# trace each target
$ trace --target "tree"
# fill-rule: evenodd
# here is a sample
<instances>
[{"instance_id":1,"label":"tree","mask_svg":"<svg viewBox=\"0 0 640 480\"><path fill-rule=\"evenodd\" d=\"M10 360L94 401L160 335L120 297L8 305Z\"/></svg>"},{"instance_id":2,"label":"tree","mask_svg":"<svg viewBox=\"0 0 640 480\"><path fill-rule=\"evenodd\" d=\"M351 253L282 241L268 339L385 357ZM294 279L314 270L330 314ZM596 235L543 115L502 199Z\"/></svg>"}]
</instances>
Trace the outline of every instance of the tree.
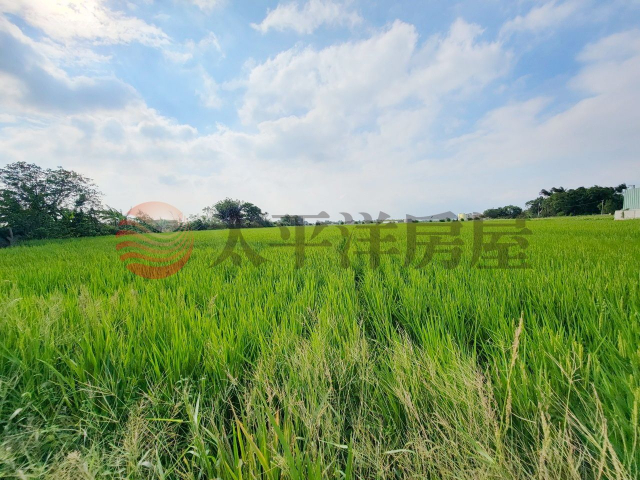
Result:
<instances>
[{"instance_id":1,"label":"tree","mask_svg":"<svg viewBox=\"0 0 640 480\"><path fill-rule=\"evenodd\" d=\"M304 226L304 218L298 215L294 215L284 214L277 223L281 226Z\"/></svg>"},{"instance_id":2,"label":"tree","mask_svg":"<svg viewBox=\"0 0 640 480\"><path fill-rule=\"evenodd\" d=\"M229 228L238 228L242 225L242 221L244 217L244 213L242 209L244 203L243 201L228 198L219 201L213 205L215 211L214 216L224 223Z\"/></svg>"},{"instance_id":3,"label":"tree","mask_svg":"<svg viewBox=\"0 0 640 480\"><path fill-rule=\"evenodd\" d=\"M510 219L514 219L519 217L523 212L522 208L512 205L490 209L484 211L483 216L487 218L498 219L496 218Z\"/></svg>"},{"instance_id":4,"label":"tree","mask_svg":"<svg viewBox=\"0 0 640 480\"><path fill-rule=\"evenodd\" d=\"M584 187L579 187L575 189L566 189L562 187L554 187L549 190L541 190L539 197L526 203L528 215L533 217L585 215L605 213L611 213L623 207L623 197L621 193L626 188L626 184L621 184L616 187L603 187L596 185L588 188Z\"/></svg>"},{"instance_id":5,"label":"tree","mask_svg":"<svg viewBox=\"0 0 640 480\"><path fill-rule=\"evenodd\" d=\"M535 217L541 216L544 199L543 197L539 197L535 199L528 201L525 205L530 216Z\"/></svg>"},{"instance_id":6,"label":"tree","mask_svg":"<svg viewBox=\"0 0 640 480\"><path fill-rule=\"evenodd\" d=\"M204 216L208 221L212 218L217 219L229 228L252 227L270 226L271 224L266 217L268 214L252 203L234 199L227 198L216 203L211 207L207 207L203 210Z\"/></svg>"},{"instance_id":7,"label":"tree","mask_svg":"<svg viewBox=\"0 0 640 480\"><path fill-rule=\"evenodd\" d=\"M267 212L263 212L260 208L253 204L248 202L244 202L242 206L242 212L244 213L247 226L267 226L269 223L266 217L268 214Z\"/></svg>"},{"instance_id":8,"label":"tree","mask_svg":"<svg viewBox=\"0 0 640 480\"><path fill-rule=\"evenodd\" d=\"M614 199L608 199L603 203L602 212L602 213L607 214L613 214L618 208L616 204Z\"/></svg>"},{"instance_id":9,"label":"tree","mask_svg":"<svg viewBox=\"0 0 640 480\"><path fill-rule=\"evenodd\" d=\"M208 206L203 209L201 215L190 215L187 222L187 228L190 230L209 230L225 228L225 224L220 221L216 215L217 212L214 206Z\"/></svg>"},{"instance_id":10,"label":"tree","mask_svg":"<svg viewBox=\"0 0 640 480\"><path fill-rule=\"evenodd\" d=\"M91 180L74 171L66 170L61 167L54 169L43 169L37 165L24 162L17 162L0 169L0 223L12 237L31 238L42 238L93 235L100 230L100 223L96 217L100 204L100 193Z\"/></svg>"},{"instance_id":11,"label":"tree","mask_svg":"<svg viewBox=\"0 0 640 480\"><path fill-rule=\"evenodd\" d=\"M126 219L126 215L125 215L120 211L116 209L111 207L107 207L107 208L99 211L98 216L103 223L107 226L112 227L116 229L120 226L120 222Z\"/></svg>"}]
</instances>

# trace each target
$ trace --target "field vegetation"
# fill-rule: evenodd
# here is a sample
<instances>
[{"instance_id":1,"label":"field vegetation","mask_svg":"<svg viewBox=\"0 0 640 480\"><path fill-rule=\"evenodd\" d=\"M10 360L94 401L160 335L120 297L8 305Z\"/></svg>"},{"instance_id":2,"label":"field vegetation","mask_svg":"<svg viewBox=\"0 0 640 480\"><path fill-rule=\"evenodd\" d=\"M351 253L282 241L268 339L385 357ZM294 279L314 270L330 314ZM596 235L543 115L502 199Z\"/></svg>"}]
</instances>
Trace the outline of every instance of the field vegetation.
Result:
<instances>
[{"instance_id":1,"label":"field vegetation","mask_svg":"<svg viewBox=\"0 0 640 480\"><path fill-rule=\"evenodd\" d=\"M443 254L419 269L420 247L414 265L405 265L407 225L388 226L400 254L382 255L376 269L356 249L365 249L366 228L328 226L316 240L330 239L331 247L307 247L303 266L296 269L294 252L277 228L241 230L248 244L267 261L261 264L224 262L213 267L226 242L229 230L196 232L191 260L175 276L151 281L131 274L119 259L115 237L31 241L0 252L0 478L162 478L166 479L327 478L541 478L637 478L640 474L639 419L640 397L640 227L637 222L615 222L608 218L570 218L529 221L528 269L482 269L471 266L474 221L461 223L462 257L457 268L446 268ZM305 227L308 240L314 227ZM341 232L352 234L350 244Z\"/></svg>"}]
</instances>

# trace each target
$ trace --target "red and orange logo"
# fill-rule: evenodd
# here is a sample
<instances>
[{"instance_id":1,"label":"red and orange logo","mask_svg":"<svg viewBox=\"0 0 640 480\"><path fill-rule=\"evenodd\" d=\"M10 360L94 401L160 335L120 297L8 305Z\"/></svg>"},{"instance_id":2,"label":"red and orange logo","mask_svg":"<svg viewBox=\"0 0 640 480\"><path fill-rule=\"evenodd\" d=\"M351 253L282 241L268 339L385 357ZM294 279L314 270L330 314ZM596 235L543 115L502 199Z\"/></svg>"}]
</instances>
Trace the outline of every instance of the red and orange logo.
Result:
<instances>
[{"instance_id":1,"label":"red and orange logo","mask_svg":"<svg viewBox=\"0 0 640 480\"><path fill-rule=\"evenodd\" d=\"M185 266L191 255L193 247L193 233L187 229L183 214L176 208L164 202L145 202L130 209L125 218L119 222L119 230L116 235L120 241L115 246L120 255L120 260L124 262L128 270L137 275L149 279L160 279L168 277L176 273Z\"/></svg>"}]
</instances>

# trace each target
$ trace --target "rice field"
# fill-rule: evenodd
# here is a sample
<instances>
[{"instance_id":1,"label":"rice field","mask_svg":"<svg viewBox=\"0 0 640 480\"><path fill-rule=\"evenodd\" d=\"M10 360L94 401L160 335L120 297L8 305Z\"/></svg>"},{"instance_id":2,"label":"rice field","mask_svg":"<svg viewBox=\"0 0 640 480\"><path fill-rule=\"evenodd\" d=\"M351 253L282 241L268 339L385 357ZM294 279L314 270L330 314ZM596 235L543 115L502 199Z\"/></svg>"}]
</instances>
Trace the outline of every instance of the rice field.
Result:
<instances>
[{"instance_id":1,"label":"rice field","mask_svg":"<svg viewBox=\"0 0 640 480\"><path fill-rule=\"evenodd\" d=\"M195 232L192 255L182 270L166 279L150 280L132 274L119 259L115 237L34 242L0 252L0 478L264 479L441 478L473 479L492 478L638 478L640 474L640 222L615 222L608 218L570 218L528 221L527 269L486 269L473 265L475 222L461 222L459 265L452 267L450 253L438 253L419 269L425 246L417 245L415 258L407 265L407 224L387 228L395 241L381 243L382 251L397 249L372 261L371 255L354 252L368 248L368 229L330 226L311 241L313 227L304 228L308 244L328 240L331 246L306 248L302 262L278 228L241 230L246 243L266 261L254 266L243 254L239 266L230 258L214 266L227 241L229 231Z\"/></svg>"}]
</instances>

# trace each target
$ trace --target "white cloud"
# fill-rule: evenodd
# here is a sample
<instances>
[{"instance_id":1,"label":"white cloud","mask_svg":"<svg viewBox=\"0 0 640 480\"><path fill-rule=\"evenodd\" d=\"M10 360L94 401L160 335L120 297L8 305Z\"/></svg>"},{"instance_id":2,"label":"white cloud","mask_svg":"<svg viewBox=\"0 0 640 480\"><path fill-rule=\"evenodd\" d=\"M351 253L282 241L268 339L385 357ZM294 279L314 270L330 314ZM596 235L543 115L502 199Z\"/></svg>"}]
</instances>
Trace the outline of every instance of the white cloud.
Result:
<instances>
[{"instance_id":1,"label":"white cloud","mask_svg":"<svg viewBox=\"0 0 640 480\"><path fill-rule=\"evenodd\" d=\"M76 41L89 41L96 44L112 44L138 42L151 46L159 46L169 43L169 38L162 30L135 17L128 16L121 12L110 10L99 0L0 0L0 12L19 16L32 26L39 29L52 39L62 43L68 43Z\"/></svg>"},{"instance_id":2,"label":"white cloud","mask_svg":"<svg viewBox=\"0 0 640 480\"><path fill-rule=\"evenodd\" d=\"M6 32L18 39L22 43L29 46L37 52L42 59L46 59L48 70L56 70L62 75L62 70L58 67L65 67L69 66L82 67L108 62L110 58L109 56L96 53L90 48L75 44L73 45L62 44L45 37L37 41L24 34L17 26L12 23L4 16L0 14L0 31Z\"/></svg>"},{"instance_id":3,"label":"white cloud","mask_svg":"<svg viewBox=\"0 0 640 480\"><path fill-rule=\"evenodd\" d=\"M0 50L3 54L0 58L0 73L5 79L6 87L0 91L0 108L20 114L31 110L53 112L73 112L82 110L119 108L136 97L135 90L112 76L104 77L70 76L46 55L53 53L54 60L59 60L56 56L58 50L49 43L36 42L28 37L17 27L0 15Z\"/></svg>"},{"instance_id":4,"label":"white cloud","mask_svg":"<svg viewBox=\"0 0 640 480\"><path fill-rule=\"evenodd\" d=\"M204 55L213 49L219 56L219 58L226 58L217 36L212 32L209 32L197 42L189 40L180 45L173 45L170 47L165 47L162 51L164 56L175 63L185 63L191 61L196 57Z\"/></svg>"},{"instance_id":5,"label":"white cloud","mask_svg":"<svg viewBox=\"0 0 640 480\"><path fill-rule=\"evenodd\" d=\"M310 34L323 24L334 26L343 26L352 27L361 23L362 19L357 12L349 10L344 3L332 0L310 0L301 7L297 2L280 4L273 10L269 11L264 20L258 24L252 24L253 28L263 33L267 32L271 29L278 31L292 30L300 34Z\"/></svg>"},{"instance_id":6,"label":"white cloud","mask_svg":"<svg viewBox=\"0 0 640 480\"><path fill-rule=\"evenodd\" d=\"M222 103L219 93L219 86L212 77L203 71L201 73L203 85L201 89L196 92L203 103L206 107L214 109L221 107Z\"/></svg>"},{"instance_id":7,"label":"white cloud","mask_svg":"<svg viewBox=\"0 0 640 480\"><path fill-rule=\"evenodd\" d=\"M640 145L640 45L640 31L615 34L586 47L577 59L583 64L567 85L584 98L560 112L550 110L556 98L534 98L497 108L484 115L468 134L448 139L440 130L443 123L456 120L455 110L507 72L512 58L500 42L482 40L482 28L459 20L445 33L420 42L415 27L399 21L365 40L348 42L321 49L295 48L249 67L239 110L247 130L220 129L208 135L160 115L136 97L114 110L97 109L51 115L46 111L22 109L28 121L4 110L0 119L12 122L0 130L0 147L4 161L36 161L44 166L64 165L95 178L106 195L106 203L124 209L141 202L160 198L191 214L223 197L245 198L274 213L328 213L384 210L396 217L406 214L424 215L446 210L471 211L508 203L522 204L550 182L570 187L582 184L617 184L626 180L624 168L637 168ZM203 86L199 94L215 108L221 100L217 83L202 70ZM11 84L3 93L21 103L23 83Z\"/></svg>"},{"instance_id":8,"label":"white cloud","mask_svg":"<svg viewBox=\"0 0 640 480\"><path fill-rule=\"evenodd\" d=\"M636 86L640 83L640 31L636 30L607 37L585 48L578 58L584 62L582 69L567 84L586 97L561 112L551 115L545 109L554 100L550 98L536 98L502 107L489 112L479 123L475 132L451 142L456 152L455 161L469 165L482 164L487 172L500 171L527 172L513 182L525 187L529 184L531 192L552 180L553 184L569 186L600 184L617 184L630 180L628 175L635 175L639 164L637 153L640 149L640 94ZM513 198L517 199L520 194L514 191ZM621 50L627 53L623 56L619 55Z\"/></svg>"},{"instance_id":9,"label":"white cloud","mask_svg":"<svg viewBox=\"0 0 640 480\"><path fill-rule=\"evenodd\" d=\"M7 161L36 159L47 166L61 164L96 178L109 204L126 209L130 204L161 197L187 212L196 212L203 206L225 196L243 197L277 214L294 209L300 213L317 213L321 208L331 212L382 209L391 213L430 213L410 209L411 204L432 202L433 209L446 198L447 183L435 184L427 179L451 168L427 159L432 142L431 126L448 94L482 87L506 69L509 59L498 43L479 42L480 28L458 21L445 36L435 36L421 47L414 26L399 22L363 41L346 43L323 49L292 49L262 64L254 65L243 84L246 89L242 105L252 133L222 128L210 135L202 135L190 127L168 120L135 99L116 111L97 110L57 116L54 120L33 111L31 124L12 125L0 130L0 147ZM218 84L202 70L203 88L198 92L211 107L219 106ZM406 99L417 98L418 103L408 108ZM388 92L403 87L395 95Z\"/></svg>"},{"instance_id":10,"label":"white cloud","mask_svg":"<svg viewBox=\"0 0 640 480\"><path fill-rule=\"evenodd\" d=\"M504 24L501 30L501 35L508 35L517 32L538 32L561 25L587 3L586 0L567 0L561 3L556 0L552 0L548 2L533 8L524 16L518 16Z\"/></svg>"},{"instance_id":11,"label":"white cloud","mask_svg":"<svg viewBox=\"0 0 640 480\"><path fill-rule=\"evenodd\" d=\"M224 0L188 0L194 5L201 9L203 12L209 13L216 8L223 4Z\"/></svg>"},{"instance_id":12,"label":"white cloud","mask_svg":"<svg viewBox=\"0 0 640 480\"><path fill-rule=\"evenodd\" d=\"M164 48L162 52L165 57L171 61L175 63L185 63L193 59L193 52L188 50L182 49L174 49L172 50Z\"/></svg>"},{"instance_id":13,"label":"white cloud","mask_svg":"<svg viewBox=\"0 0 640 480\"><path fill-rule=\"evenodd\" d=\"M220 44L218 37L212 32L207 32L209 33L199 41L197 45L200 50L205 51L211 48L215 49L218 53L224 56L224 53Z\"/></svg>"},{"instance_id":14,"label":"white cloud","mask_svg":"<svg viewBox=\"0 0 640 480\"><path fill-rule=\"evenodd\" d=\"M585 47L578 57L581 61L586 62L611 61L629 58L640 53L640 30L636 29L631 31L620 32L606 37L595 43L590 44Z\"/></svg>"},{"instance_id":15,"label":"white cloud","mask_svg":"<svg viewBox=\"0 0 640 480\"><path fill-rule=\"evenodd\" d=\"M257 122L295 115L302 116L314 110L321 110L337 119L347 117L352 126L369 121L370 115L380 109L392 107L408 99L414 99L435 108L439 98L449 93L481 87L506 72L510 56L499 43L478 42L477 38L483 31L478 27L459 20L452 25L446 36L434 36L422 47L418 47L418 34L412 25L397 21L387 29L366 40L346 43L317 50L311 48L287 50L252 69L246 82L247 90L239 113L245 123Z\"/></svg>"},{"instance_id":16,"label":"white cloud","mask_svg":"<svg viewBox=\"0 0 640 480\"><path fill-rule=\"evenodd\" d=\"M119 111L76 114L40 127L4 129L0 137L0 146L10 160L39 157L80 170L96 178L107 195L107 202L125 209L122 198L135 202L161 197L190 213L217 199L235 195L257 203L275 214L295 210L299 213L315 213L322 209L333 212L380 209L396 214L425 214L434 212L412 209L418 203L439 209L453 185L439 179L456 171L458 167L428 158L434 141L431 129L447 96L481 88L507 69L509 57L498 44L478 41L481 29L458 20L446 35L433 37L423 46L419 46L415 28L400 21L365 41L346 43L323 49L292 49L262 64L255 65L244 84L246 88L242 109L253 133L222 129L210 135L199 135L187 125L177 125L135 101ZM204 87L199 93L213 108L219 106L218 85L203 71ZM169 188L166 178L177 178ZM140 199L142 184L145 197Z\"/></svg>"}]
</instances>

